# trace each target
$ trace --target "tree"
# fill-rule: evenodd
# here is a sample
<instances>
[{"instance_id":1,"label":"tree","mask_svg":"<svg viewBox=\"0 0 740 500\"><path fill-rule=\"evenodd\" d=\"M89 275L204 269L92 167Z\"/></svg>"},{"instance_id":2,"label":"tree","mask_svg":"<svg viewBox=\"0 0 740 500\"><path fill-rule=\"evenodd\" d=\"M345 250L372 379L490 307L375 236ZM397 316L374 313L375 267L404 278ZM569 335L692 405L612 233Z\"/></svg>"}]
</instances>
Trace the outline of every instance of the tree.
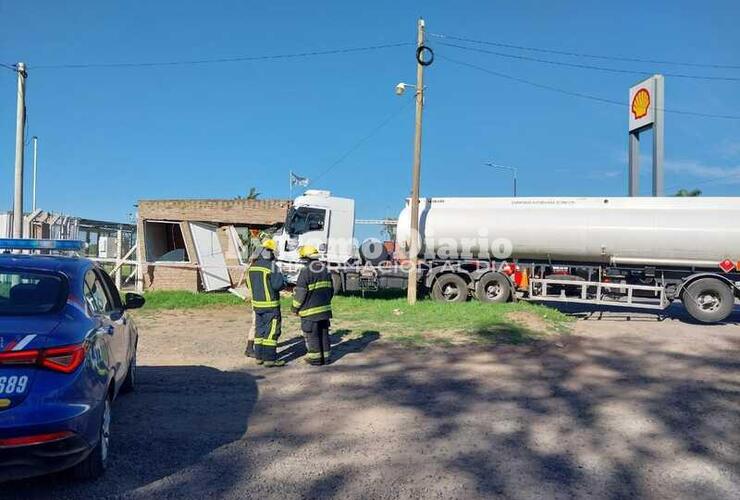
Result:
<instances>
[{"instance_id":1,"label":"tree","mask_svg":"<svg viewBox=\"0 0 740 500\"><path fill-rule=\"evenodd\" d=\"M238 195L235 199L238 200L246 199L247 200L257 200L258 198L262 193L258 192L256 188L254 187L250 187L248 194L245 196Z\"/></svg>"},{"instance_id":2,"label":"tree","mask_svg":"<svg viewBox=\"0 0 740 500\"><path fill-rule=\"evenodd\" d=\"M699 189L694 189L690 191L686 189L680 189L675 195L675 196L680 197L697 197L702 195L702 191Z\"/></svg>"}]
</instances>

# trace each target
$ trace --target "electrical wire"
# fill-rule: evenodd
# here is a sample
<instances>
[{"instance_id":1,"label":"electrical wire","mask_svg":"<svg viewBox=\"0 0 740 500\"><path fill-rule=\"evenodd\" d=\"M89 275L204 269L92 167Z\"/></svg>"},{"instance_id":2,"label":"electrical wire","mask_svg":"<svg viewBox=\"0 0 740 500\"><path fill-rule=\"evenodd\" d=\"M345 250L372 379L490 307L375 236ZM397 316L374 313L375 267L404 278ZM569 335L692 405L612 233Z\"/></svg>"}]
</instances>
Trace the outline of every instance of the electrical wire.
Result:
<instances>
[{"instance_id":1,"label":"electrical wire","mask_svg":"<svg viewBox=\"0 0 740 500\"><path fill-rule=\"evenodd\" d=\"M17 69L15 65L0 63L0 67L7 69L14 72L17 72Z\"/></svg>"},{"instance_id":2,"label":"electrical wire","mask_svg":"<svg viewBox=\"0 0 740 500\"><path fill-rule=\"evenodd\" d=\"M680 61L649 59L635 58L584 53L579 52L565 51L535 47L480 40L444 34L429 33L430 36L444 39L448 39L512 49L522 50L545 53L577 57L626 62L632 62L681 66L692 67L699 67L719 69L740 69L740 65L734 65L703 63L685 62Z\"/></svg>"},{"instance_id":3,"label":"electrical wire","mask_svg":"<svg viewBox=\"0 0 740 500\"><path fill-rule=\"evenodd\" d=\"M692 186L704 186L719 183L717 182L740 180L740 172L736 172L736 173L714 177L697 183L691 183ZM680 189L688 183L674 183L665 190L670 191Z\"/></svg>"},{"instance_id":4,"label":"electrical wire","mask_svg":"<svg viewBox=\"0 0 740 500\"><path fill-rule=\"evenodd\" d=\"M380 122L364 136L356 142L325 169L319 174L310 180L309 184L312 184L322 177L347 158L378 132L406 109L408 108L411 103L415 102L415 94L413 98L409 99L401 106L392 113L386 117Z\"/></svg>"},{"instance_id":5,"label":"electrical wire","mask_svg":"<svg viewBox=\"0 0 740 500\"><path fill-rule=\"evenodd\" d=\"M444 42L437 42L441 45L468 51L483 53L508 58L548 64L552 65L600 71L623 74L652 75L654 72L638 71L591 65L587 64L571 63L520 55L511 54L479 48L466 46ZM662 75L674 78L720 81L733 81L740 82L740 77L732 77L701 75L693 75L663 72Z\"/></svg>"},{"instance_id":6,"label":"electrical wire","mask_svg":"<svg viewBox=\"0 0 740 500\"><path fill-rule=\"evenodd\" d=\"M114 63L96 63L62 64L36 65L30 66L31 69L74 69L152 67L164 66L197 65L227 63L272 60L299 58L329 55L363 52L412 45L411 41L394 43L382 44L359 47L309 51L283 54L254 56L241 56L225 58L220 58L185 60L144 62Z\"/></svg>"},{"instance_id":7,"label":"electrical wire","mask_svg":"<svg viewBox=\"0 0 740 500\"><path fill-rule=\"evenodd\" d=\"M554 86L533 81L499 72L474 64L447 57L442 54L438 54L439 58L459 65L468 67L491 75L525 84L531 86L571 96L623 107L628 107L627 103L620 101L575 91L572 91ZM733 120L740 120L740 115L726 115L705 113L682 110L664 108L662 111L669 113L700 117Z\"/></svg>"}]
</instances>

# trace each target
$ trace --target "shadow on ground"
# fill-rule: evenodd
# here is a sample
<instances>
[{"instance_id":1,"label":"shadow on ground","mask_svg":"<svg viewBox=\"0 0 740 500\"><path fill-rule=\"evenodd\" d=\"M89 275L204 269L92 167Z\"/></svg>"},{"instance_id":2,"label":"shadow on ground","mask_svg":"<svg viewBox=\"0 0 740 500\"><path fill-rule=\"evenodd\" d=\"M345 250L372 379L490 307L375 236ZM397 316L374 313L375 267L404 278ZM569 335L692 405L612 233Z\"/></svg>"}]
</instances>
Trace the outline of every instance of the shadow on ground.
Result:
<instances>
[{"instance_id":1,"label":"shadow on ground","mask_svg":"<svg viewBox=\"0 0 740 500\"><path fill-rule=\"evenodd\" d=\"M567 337L562 344L475 346L410 351L379 344L358 357L307 375L301 394L266 394L266 406L290 409L270 417L280 424L265 434L250 432L256 455L268 454L266 444L291 447L291 462L303 459L322 474L303 477L295 471L277 475L286 494L314 498L365 496L479 498L730 498L740 493L740 431L740 338L735 330L722 332L711 347L687 348L679 342L695 342L700 336L676 340L669 328L648 338L623 334L602 338ZM331 430L313 424L318 421L332 422ZM297 412L292 409L306 406L310 400L312 411ZM277 463L275 471L290 464Z\"/></svg>"},{"instance_id":2,"label":"shadow on ground","mask_svg":"<svg viewBox=\"0 0 740 500\"><path fill-rule=\"evenodd\" d=\"M207 366L139 366L137 388L133 393L120 396L114 403L111 435L112 445L109 467L104 477L97 481L83 482L72 479L65 473L3 484L1 498L96 498L128 494L139 488L167 477L205 460L211 452L225 445L239 440L244 436L258 393L255 377L243 372L225 372ZM204 477L196 473L189 475L186 480L158 489L157 496L165 496L179 492L209 491L216 487L229 487L229 464L225 463L216 484L213 477Z\"/></svg>"},{"instance_id":3,"label":"shadow on ground","mask_svg":"<svg viewBox=\"0 0 740 500\"><path fill-rule=\"evenodd\" d=\"M331 344L331 355L332 363L335 363L347 355L361 352L371 343L379 339L381 334L378 331L368 330L362 332L357 336L352 336L352 330L348 329L339 329L331 332L330 336ZM299 336L279 343L278 347L279 351L278 354L279 358L288 362L294 361L305 356L307 351L303 337Z\"/></svg>"},{"instance_id":4,"label":"shadow on ground","mask_svg":"<svg viewBox=\"0 0 740 500\"><path fill-rule=\"evenodd\" d=\"M573 304L554 302L542 302L542 304L577 318L587 320L612 321L663 321L667 319L674 319L690 324L706 326L714 326L710 324L700 323L690 316L683 305L679 303L674 303L665 310L656 311L647 309L607 306L599 306L571 303ZM740 324L740 306L736 305L731 315L724 321L717 324Z\"/></svg>"}]
</instances>

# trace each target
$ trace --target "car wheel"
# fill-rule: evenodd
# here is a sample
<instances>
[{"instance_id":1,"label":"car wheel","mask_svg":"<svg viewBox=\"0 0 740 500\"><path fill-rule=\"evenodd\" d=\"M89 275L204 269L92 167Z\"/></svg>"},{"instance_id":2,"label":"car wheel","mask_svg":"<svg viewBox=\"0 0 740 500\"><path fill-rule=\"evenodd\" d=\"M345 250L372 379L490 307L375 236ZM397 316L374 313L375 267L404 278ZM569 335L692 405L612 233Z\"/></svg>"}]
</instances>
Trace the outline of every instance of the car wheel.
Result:
<instances>
[{"instance_id":1,"label":"car wheel","mask_svg":"<svg viewBox=\"0 0 740 500\"><path fill-rule=\"evenodd\" d=\"M432 298L436 301L442 302L459 303L466 301L469 293L466 281L461 277L455 274L449 273L441 276L436 280L432 288Z\"/></svg>"},{"instance_id":2,"label":"car wheel","mask_svg":"<svg viewBox=\"0 0 740 500\"><path fill-rule=\"evenodd\" d=\"M112 410L111 398L109 395L105 400L100 425L99 436L98 443L89 455L80 463L75 466L72 471L75 477L82 479L94 479L101 476L107 467L110 442L110 434Z\"/></svg>"},{"instance_id":3,"label":"car wheel","mask_svg":"<svg viewBox=\"0 0 740 500\"><path fill-rule=\"evenodd\" d=\"M135 351L130 362L127 374L121 387L121 391L125 393L131 392L135 389L137 364L136 359L136 353Z\"/></svg>"}]
</instances>

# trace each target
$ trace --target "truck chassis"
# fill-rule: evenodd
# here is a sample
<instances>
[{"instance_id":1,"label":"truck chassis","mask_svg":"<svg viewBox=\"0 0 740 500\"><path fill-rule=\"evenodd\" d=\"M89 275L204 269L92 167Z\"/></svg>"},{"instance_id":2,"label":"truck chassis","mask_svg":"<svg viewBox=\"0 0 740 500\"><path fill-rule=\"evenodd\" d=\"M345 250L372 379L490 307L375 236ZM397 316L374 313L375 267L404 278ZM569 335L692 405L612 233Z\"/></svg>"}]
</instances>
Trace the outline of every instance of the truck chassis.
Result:
<instances>
[{"instance_id":1,"label":"truck chassis","mask_svg":"<svg viewBox=\"0 0 740 500\"><path fill-rule=\"evenodd\" d=\"M602 264L536 262L426 261L420 264L420 284L429 291L433 299L445 302L464 302L471 296L483 302L503 302L517 300L582 304L656 310L664 310L677 300L683 302L690 315L698 321L708 323L723 322L732 312L736 298L740 298L740 276L739 272L721 273L703 269L659 268L648 266L619 267ZM358 291L401 290L407 288L407 271L396 263L352 264L331 266L335 291Z\"/></svg>"}]
</instances>

